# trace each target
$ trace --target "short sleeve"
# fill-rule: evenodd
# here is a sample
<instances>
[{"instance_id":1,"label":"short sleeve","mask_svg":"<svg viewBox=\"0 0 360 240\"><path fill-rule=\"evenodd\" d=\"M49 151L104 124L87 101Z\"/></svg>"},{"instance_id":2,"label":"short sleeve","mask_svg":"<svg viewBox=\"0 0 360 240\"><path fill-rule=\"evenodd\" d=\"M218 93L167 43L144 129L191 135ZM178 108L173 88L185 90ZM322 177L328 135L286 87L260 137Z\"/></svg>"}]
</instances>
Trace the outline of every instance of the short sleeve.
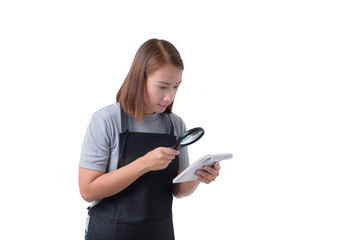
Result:
<instances>
[{"instance_id":1,"label":"short sleeve","mask_svg":"<svg viewBox=\"0 0 360 240\"><path fill-rule=\"evenodd\" d=\"M104 118L98 113L94 113L91 119L85 135L82 147L80 159L79 167L88 169L92 170L105 172L109 161L110 153L110 132L106 122Z\"/></svg>"}]
</instances>

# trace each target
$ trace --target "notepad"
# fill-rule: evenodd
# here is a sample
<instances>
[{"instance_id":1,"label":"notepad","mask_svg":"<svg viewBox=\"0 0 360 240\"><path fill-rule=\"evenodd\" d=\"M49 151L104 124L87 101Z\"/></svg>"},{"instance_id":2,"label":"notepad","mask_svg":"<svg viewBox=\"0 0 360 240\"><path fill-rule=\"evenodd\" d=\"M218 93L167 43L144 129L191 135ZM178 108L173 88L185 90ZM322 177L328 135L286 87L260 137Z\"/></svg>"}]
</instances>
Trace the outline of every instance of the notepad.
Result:
<instances>
[{"instance_id":1,"label":"notepad","mask_svg":"<svg viewBox=\"0 0 360 240\"><path fill-rule=\"evenodd\" d=\"M175 178L173 179L173 183L177 183L181 182L192 181L197 179L197 177L195 174L196 170L202 170L204 165L209 165L213 166L214 162L219 162L223 160L231 159L234 155L231 153L225 153L223 154L216 154L206 155L200 158L193 163Z\"/></svg>"}]
</instances>

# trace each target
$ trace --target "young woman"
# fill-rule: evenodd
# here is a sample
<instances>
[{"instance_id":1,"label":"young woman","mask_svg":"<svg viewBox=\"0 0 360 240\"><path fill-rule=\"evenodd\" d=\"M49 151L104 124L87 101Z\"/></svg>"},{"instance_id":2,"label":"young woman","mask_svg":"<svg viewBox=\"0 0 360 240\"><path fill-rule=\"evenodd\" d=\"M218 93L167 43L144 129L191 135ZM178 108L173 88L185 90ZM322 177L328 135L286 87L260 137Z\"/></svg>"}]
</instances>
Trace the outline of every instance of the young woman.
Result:
<instances>
[{"instance_id":1,"label":"young woman","mask_svg":"<svg viewBox=\"0 0 360 240\"><path fill-rule=\"evenodd\" d=\"M198 179L194 181L173 184L172 180L189 165L187 148L183 148L179 151L169 148L176 142L176 138L186 130L185 125L181 118L172 112L173 103L178 89L182 81L183 62L177 49L170 43L164 40L150 39L141 46L136 54L129 72L117 95L117 102L101 109L94 113L87 130L82 149L79 167L79 186L82 197L91 204L86 229L86 240L120 239L125 240L144 239L169 240L174 239L174 235L172 219L172 202L173 196L179 198L187 196L193 193L201 182L210 183L219 175L220 166L217 162L213 167L206 166L203 170L197 172Z\"/></svg>"}]
</instances>

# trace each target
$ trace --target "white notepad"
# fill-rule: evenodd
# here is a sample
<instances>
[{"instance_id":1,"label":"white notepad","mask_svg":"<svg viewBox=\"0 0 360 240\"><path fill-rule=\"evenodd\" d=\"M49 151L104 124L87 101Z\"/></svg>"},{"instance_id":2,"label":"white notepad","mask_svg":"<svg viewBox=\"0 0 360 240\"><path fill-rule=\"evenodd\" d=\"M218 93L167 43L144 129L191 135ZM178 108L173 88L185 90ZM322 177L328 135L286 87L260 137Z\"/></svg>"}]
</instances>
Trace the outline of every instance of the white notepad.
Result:
<instances>
[{"instance_id":1,"label":"white notepad","mask_svg":"<svg viewBox=\"0 0 360 240\"><path fill-rule=\"evenodd\" d=\"M233 157L233 153L226 153L222 154L218 154L206 155L200 158L188 167L180 174L175 178L173 179L173 183L177 183L181 182L192 181L197 179L197 176L195 175L195 171L203 169L204 164L205 165L213 165L215 161L216 162L219 162L223 160L229 159Z\"/></svg>"}]
</instances>

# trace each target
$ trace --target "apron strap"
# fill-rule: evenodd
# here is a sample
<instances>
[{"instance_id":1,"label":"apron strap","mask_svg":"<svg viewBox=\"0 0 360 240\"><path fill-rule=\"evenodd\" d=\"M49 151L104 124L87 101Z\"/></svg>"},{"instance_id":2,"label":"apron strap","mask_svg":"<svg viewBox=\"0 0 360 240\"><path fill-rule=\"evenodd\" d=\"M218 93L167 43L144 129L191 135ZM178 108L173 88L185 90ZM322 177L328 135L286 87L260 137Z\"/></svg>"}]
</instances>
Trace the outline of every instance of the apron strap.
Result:
<instances>
[{"instance_id":1,"label":"apron strap","mask_svg":"<svg viewBox=\"0 0 360 240\"><path fill-rule=\"evenodd\" d=\"M170 135L174 136L174 128L173 121L172 121L170 116L168 113L167 115L170 121L171 125L171 130Z\"/></svg>"},{"instance_id":2,"label":"apron strap","mask_svg":"<svg viewBox=\"0 0 360 240\"><path fill-rule=\"evenodd\" d=\"M124 112L122 108L119 109L121 109L120 113L121 117L120 116L121 120L121 132L123 133L129 131L129 125L128 121L129 123L128 115Z\"/></svg>"},{"instance_id":3,"label":"apron strap","mask_svg":"<svg viewBox=\"0 0 360 240\"><path fill-rule=\"evenodd\" d=\"M122 108L120 106L121 112L120 110L121 126L121 134L119 134L123 137L119 138L119 155L118 159L122 159L124 154L124 148L125 150L128 135L127 133L129 132L128 115L124 112ZM120 166L120 161L118 161L118 165L117 168L121 167ZM125 133L127 134L124 134Z\"/></svg>"}]
</instances>

